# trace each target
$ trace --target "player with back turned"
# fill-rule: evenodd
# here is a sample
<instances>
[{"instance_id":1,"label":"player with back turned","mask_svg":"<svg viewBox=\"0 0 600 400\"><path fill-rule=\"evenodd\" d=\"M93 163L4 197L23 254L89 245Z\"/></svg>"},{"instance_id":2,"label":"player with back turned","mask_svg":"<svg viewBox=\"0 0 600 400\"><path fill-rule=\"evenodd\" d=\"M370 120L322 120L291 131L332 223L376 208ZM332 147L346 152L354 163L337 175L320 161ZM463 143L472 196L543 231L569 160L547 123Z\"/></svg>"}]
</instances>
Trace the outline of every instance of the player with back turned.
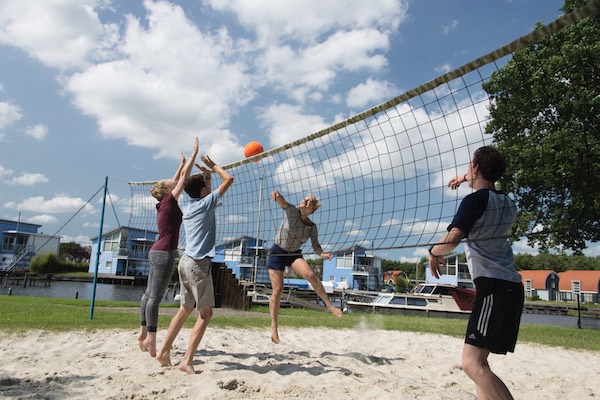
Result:
<instances>
[{"instance_id":1,"label":"player with back turned","mask_svg":"<svg viewBox=\"0 0 600 400\"><path fill-rule=\"evenodd\" d=\"M466 174L451 179L448 186L455 190L465 180L474 191L463 199L455 216L448 228L448 233L429 249L429 263L431 274L438 279L440 275L440 265L446 265L443 255L451 252L463 238L467 238L465 244L468 264L476 289L476 299L466 332L462 358L462 367L466 374L475 382L478 399L513 399L510 391L501 379L491 371L487 360L490 353L503 354L514 351L517 339L524 298L524 292L521 277L517 272L514 265L512 249L507 237L516 215L516 206L506 194L495 190L495 183L504 173L506 166L505 158L495 149L485 145L475 151Z\"/></svg>"}]
</instances>

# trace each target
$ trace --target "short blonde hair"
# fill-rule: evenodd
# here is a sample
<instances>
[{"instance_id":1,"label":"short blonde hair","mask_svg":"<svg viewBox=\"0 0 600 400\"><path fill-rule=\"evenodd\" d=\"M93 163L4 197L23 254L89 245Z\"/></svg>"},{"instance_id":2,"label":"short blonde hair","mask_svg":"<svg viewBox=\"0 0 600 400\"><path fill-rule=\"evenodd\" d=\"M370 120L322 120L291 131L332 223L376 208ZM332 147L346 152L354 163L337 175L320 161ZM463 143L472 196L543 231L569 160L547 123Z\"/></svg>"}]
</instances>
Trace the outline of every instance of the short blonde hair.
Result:
<instances>
[{"instance_id":1,"label":"short blonde hair","mask_svg":"<svg viewBox=\"0 0 600 400\"><path fill-rule=\"evenodd\" d=\"M318 198L311 194L308 194L307 197L311 197L311 200L315 208L315 211L320 208L321 204L320 200Z\"/></svg>"},{"instance_id":2,"label":"short blonde hair","mask_svg":"<svg viewBox=\"0 0 600 400\"><path fill-rule=\"evenodd\" d=\"M152 188L150 192L152 196L158 200L159 202L169 194L172 189L173 181L169 179L165 179L167 180L162 180L156 183L154 187Z\"/></svg>"}]
</instances>

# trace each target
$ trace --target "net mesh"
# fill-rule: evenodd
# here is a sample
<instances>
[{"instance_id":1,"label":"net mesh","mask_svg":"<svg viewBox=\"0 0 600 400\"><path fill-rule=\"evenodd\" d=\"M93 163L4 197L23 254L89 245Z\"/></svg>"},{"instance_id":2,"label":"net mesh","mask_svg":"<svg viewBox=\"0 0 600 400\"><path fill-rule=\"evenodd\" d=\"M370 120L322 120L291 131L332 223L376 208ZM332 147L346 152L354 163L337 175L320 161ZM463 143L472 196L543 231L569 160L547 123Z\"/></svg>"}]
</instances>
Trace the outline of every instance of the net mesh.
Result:
<instances>
[{"instance_id":1,"label":"net mesh","mask_svg":"<svg viewBox=\"0 0 600 400\"><path fill-rule=\"evenodd\" d=\"M466 173L473 150L492 142L492 136L485 133L490 99L481 86L498 68L509 60L513 51L531 45L597 11L597 3L567 15L476 60L388 101L335 125L289 144L223 167L235 180L217 213L217 245L245 236L262 240L269 246L283 217L283 211L270 198L271 191L278 190L290 204L298 204L306 194L314 194L323 204L310 218L318 225L319 239L325 251L337 251L358 246L373 250L396 249L426 246L436 241L446 229L468 189L451 190L446 186L452 177ZM155 181L131 183L131 214L129 225L134 228L156 231L155 200L148 194ZM309 240L302 252L312 252ZM184 193L180 201L182 208L188 200ZM219 184L219 178L214 177L213 188ZM182 236L180 246L186 244Z\"/></svg>"}]
</instances>

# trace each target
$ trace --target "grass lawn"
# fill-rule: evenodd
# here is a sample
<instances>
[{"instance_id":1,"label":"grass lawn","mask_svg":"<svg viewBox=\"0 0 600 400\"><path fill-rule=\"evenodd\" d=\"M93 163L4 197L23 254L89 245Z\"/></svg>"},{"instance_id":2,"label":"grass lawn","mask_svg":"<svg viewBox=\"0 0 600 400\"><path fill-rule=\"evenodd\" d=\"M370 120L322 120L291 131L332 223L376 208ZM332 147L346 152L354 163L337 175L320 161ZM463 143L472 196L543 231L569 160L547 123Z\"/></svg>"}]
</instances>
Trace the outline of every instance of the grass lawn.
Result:
<instances>
[{"instance_id":1,"label":"grass lawn","mask_svg":"<svg viewBox=\"0 0 600 400\"><path fill-rule=\"evenodd\" d=\"M0 296L0 330L7 331L47 330L52 331L115 329L137 329L139 325L137 310L138 302L97 301L90 319L90 300L84 300L30 297L26 296ZM280 312L280 326L288 328L293 327L320 327L334 329L375 329L433 333L462 338L466 327L466 320L405 316L358 314L346 314L341 320L326 313L308 310L282 308ZM600 351L600 330L584 329L527 324L522 324L519 335L519 342L563 347L569 349ZM217 314L210 323L214 327L254 328L268 329L270 325L267 306L258 306L252 308L250 313L241 312ZM161 315L159 321L160 329L166 329L170 320L169 316ZM192 317L185 324L190 328L196 320ZM175 304L161 307L177 308ZM257 314L265 317L257 318Z\"/></svg>"}]
</instances>

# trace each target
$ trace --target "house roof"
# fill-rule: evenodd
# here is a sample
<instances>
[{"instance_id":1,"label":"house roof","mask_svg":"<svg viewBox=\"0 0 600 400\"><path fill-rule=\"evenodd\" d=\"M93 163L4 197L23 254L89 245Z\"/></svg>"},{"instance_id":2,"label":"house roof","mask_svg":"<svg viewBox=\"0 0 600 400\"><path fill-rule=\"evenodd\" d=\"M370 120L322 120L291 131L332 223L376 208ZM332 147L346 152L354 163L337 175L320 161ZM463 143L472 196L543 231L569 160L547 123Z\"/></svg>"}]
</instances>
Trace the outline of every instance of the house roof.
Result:
<instances>
[{"instance_id":1,"label":"house roof","mask_svg":"<svg viewBox=\"0 0 600 400\"><path fill-rule=\"evenodd\" d=\"M546 289L546 282L548 278L551 274L556 274L556 272L551 270L522 270L518 273L522 276L522 283L525 284L525 280L532 280L532 289Z\"/></svg>"},{"instance_id":2,"label":"house roof","mask_svg":"<svg viewBox=\"0 0 600 400\"><path fill-rule=\"evenodd\" d=\"M568 291L572 291L571 284L572 281L581 281L581 292L589 292L598 293L600 290L600 270L569 270L558 274L560 278L559 285L559 290Z\"/></svg>"},{"instance_id":3,"label":"house roof","mask_svg":"<svg viewBox=\"0 0 600 400\"><path fill-rule=\"evenodd\" d=\"M130 232L134 231L139 232L143 232L149 234L154 234L154 235L158 234L158 232L151 230L136 228L125 226L121 226L107 232L103 232L102 235L103 239L106 236L111 235L114 233L121 231L126 231ZM94 241L98 239L98 235L95 236L89 239L92 241Z\"/></svg>"},{"instance_id":4,"label":"house roof","mask_svg":"<svg viewBox=\"0 0 600 400\"><path fill-rule=\"evenodd\" d=\"M352 246L347 248L338 250L333 253L337 254L341 253L358 252L366 252L367 248L363 247L359 245L352 245Z\"/></svg>"},{"instance_id":5,"label":"house roof","mask_svg":"<svg viewBox=\"0 0 600 400\"><path fill-rule=\"evenodd\" d=\"M244 235L239 237L225 241L218 245L217 247L221 247L244 239L252 241L257 241L256 237L253 237L248 235ZM259 245L264 243L268 241L267 240L261 239L259 237L258 241Z\"/></svg>"}]
</instances>

